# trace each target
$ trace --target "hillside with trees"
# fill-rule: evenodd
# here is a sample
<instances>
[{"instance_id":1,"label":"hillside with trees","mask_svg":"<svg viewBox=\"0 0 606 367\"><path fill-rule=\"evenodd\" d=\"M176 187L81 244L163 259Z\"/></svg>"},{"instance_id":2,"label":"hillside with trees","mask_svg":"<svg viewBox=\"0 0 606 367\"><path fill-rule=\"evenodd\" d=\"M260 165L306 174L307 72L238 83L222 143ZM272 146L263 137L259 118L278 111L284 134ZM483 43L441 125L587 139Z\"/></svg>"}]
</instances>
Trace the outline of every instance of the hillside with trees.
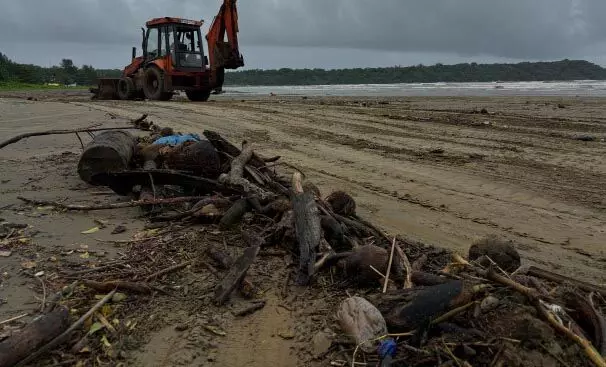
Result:
<instances>
[{"instance_id":1,"label":"hillside with trees","mask_svg":"<svg viewBox=\"0 0 606 367\"><path fill-rule=\"evenodd\" d=\"M303 85L326 84L377 84L400 83L461 82L520 81L592 80L606 80L606 70L598 65L583 60L563 60L554 62L526 62L514 64L484 64L468 63L452 65L437 64L432 66L421 65L404 67L333 69L293 69L285 68L274 70L245 70L226 73L225 85ZM0 52L0 84L19 83L40 85L50 83L62 85L95 85L97 77L119 77L122 71L115 69L95 69L92 65L75 66L72 60L64 58L58 66L44 67L28 64L20 64L12 61Z\"/></svg>"},{"instance_id":2,"label":"hillside with trees","mask_svg":"<svg viewBox=\"0 0 606 367\"><path fill-rule=\"evenodd\" d=\"M95 85L97 76L108 76L119 77L121 73L120 70L99 70L90 65L84 65L81 67L76 67L71 59L62 59L59 66L44 67L28 64L20 64L12 61L5 55L0 52L0 84L16 83L41 85L46 84L73 85Z\"/></svg>"},{"instance_id":3,"label":"hillside with trees","mask_svg":"<svg viewBox=\"0 0 606 367\"><path fill-rule=\"evenodd\" d=\"M586 61L563 60L554 62L526 62L514 64L485 64L467 63L452 65L437 64L432 66L425 66L421 65L406 67L334 69L333 70L315 69L290 69L286 68L275 70L246 70L226 73L225 83L232 85L303 85L326 84L375 84L408 83L455 82L527 81L586 80L606 80L606 70L600 66Z\"/></svg>"}]
</instances>

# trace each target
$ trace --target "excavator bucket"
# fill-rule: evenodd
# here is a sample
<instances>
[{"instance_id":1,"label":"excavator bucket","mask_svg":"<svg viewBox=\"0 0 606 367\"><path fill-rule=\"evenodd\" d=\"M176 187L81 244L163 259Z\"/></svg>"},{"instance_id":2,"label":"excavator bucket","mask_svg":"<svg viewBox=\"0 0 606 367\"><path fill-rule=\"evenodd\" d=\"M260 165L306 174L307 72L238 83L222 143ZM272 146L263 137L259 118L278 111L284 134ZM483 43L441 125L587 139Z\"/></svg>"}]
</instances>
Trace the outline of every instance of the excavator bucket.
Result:
<instances>
[{"instance_id":1,"label":"excavator bucket","mask_svg":"<svg viewBox=\"0 0 606 367\"><path fill-rule=\"evenodd\" d=\"M93 99L102 99L107 100L114 99L118 99L117 90L118 92L118 84L119 78L99 78L98 81L98 88L91 88L91 93L93 93Z\"/></svg>"}]
</instances>

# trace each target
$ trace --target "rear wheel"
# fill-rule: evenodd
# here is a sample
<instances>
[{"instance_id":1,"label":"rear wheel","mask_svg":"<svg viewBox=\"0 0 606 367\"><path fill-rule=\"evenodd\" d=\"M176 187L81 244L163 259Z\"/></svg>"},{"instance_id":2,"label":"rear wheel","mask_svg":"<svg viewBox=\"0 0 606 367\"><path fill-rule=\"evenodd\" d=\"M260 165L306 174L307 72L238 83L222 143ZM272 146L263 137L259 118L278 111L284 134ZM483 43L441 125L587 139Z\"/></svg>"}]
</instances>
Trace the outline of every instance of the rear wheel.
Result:
<instances>
[{"instance_id":1,"label":"rear wheel","mask_svg":"<svg viewBox=\"0 0 606 367\"><path fill-rule=\"evenodd\" d=\"M117 93L118 97L122 100L130 100L135 98L136 94L136 92L133 80L130 78L121 78L118 82L118 86Z\"/></svg>"},{"instance_id":2,"label":"rear wheel","mask_svg":"<svg viewBox=\"0 0 606 367\"><path fill-rule=\"evenodd\" d=\"M143 90L146 98L150 100L161 100L165 101L171 99L173 94L165 91L165 86L164 73L159 69L155 67L151 67L145 70L144 79Z\"/></svg>"},{"instance_id":3,"label":"rear wheel","mask_svg":"<svg viewBox=\"0 0 606 367\"><path fill-rule=\"evenodd\" d=\"M190 101L206 101L209 99L211 92L210 90L193 90L189 91L185 91L187 96Z\"/></svg>"}]
</instances>

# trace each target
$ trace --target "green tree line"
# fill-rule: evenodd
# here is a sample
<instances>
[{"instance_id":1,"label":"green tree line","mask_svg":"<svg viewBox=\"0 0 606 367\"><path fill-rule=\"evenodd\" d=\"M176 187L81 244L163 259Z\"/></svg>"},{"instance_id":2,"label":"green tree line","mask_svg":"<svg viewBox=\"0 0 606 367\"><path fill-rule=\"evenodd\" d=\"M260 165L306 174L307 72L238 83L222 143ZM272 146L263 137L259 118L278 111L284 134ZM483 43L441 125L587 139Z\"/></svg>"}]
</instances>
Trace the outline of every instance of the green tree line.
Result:
<instances>
[{"instance_id":1,"label":"green tree line","mask_svg":"<svg viewBox=\"0 0 606 367\"><path fill-rule=\"evenodd\" d=\"M438 64L431 66L421 65L406 67L332 69L294 69L286 68L271 70L262 70L258 69L227 72L225 78L225 85L302 85L325 84L377 84L400 83L461 82L518 81L591 80L606 80L606 69L587 61L567 60L548 62L525 62L514 64L488 64L466 63L451 65ZM58 66L44 67L28 64L20 64L12 61L5 55L0 52L0 83L14 82L34 84L57 83L63 85L95 85L97 77L120 77L121 69L95 69L92 65L75 66L72 60L64 58Z\"/></svg>"},{"instance_id":2,"label":"green tree line","mask_svg":"<svg viewBox=\"0 0 606 367\"><path fill-rule=\"evenodd\" d=\"M81 85L96 85L96 78L100 76L119 77L121 73L120 70L110 70L96 69L90 65L84 65L81 67L76 67L71 59L62 59L60 65L49 67L44 67L28 64L22 64L14 62L5 55L0 52L0 83L15 83L38 84L56 83L62 85L70 85L74 84Z\"/></svg>"},{"instance_id":3,"label":"green tree line","mask_svg":"<svg viewBox=\"0 0 606 367\"><path fill-rule=\"evenodd\" d=\"M226 73L225 83L231 85L303 85L326 84L373 84L406 83L457 82L525 81L587 80L601 80L606 79L606 69L586 61L568 60L551 62L525 62L514 64L488 64L466 63L451 65L438 64L431 66L421 65L406 67L368 68L336 69L329 70L319 69L293 69L285 68L274 70L245 70Z\"/></svg>"}]
</instances>

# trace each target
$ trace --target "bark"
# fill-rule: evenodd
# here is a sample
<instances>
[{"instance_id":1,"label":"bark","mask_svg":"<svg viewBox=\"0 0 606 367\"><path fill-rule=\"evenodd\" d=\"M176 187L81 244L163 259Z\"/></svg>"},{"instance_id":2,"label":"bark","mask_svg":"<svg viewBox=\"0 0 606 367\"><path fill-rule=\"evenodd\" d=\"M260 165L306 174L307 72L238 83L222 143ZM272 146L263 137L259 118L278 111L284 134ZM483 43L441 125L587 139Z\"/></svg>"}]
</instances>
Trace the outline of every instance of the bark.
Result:
<instances>
[{"instance_id":1,"label":"bark","mask_svg":"<svg viewBox=\"0 0 606 367\"><path fill-rule=\"evenodd\" d=\"M234 261L232 257L228 254L222 251L212 247L206 248L206 253L213 261L217 263L220 268L225 269L229 269L233 265ZM252 293L256 290L256 288L248 276L245 276L240 283L238 287L242 295L248 298L252 297Z\"/></svg>"},{"instance_id":2,"label":"bark","mask_svg":"<svg viewBox=\"0 0 606 367\"><path fill-rule=\"evenodd\" d=\"M213 247L208 247L205 251L208 256L216 263L217 263L220 268L225 269L229 269L232 265L234 261L232 257L227 253L217 249Z\"/></svg>"},{"instance_id":3,"label":"bark","mask_svg":"<svg viewBox=\"0 0 606 367\"><path fill-rule=\"evenodd\" d=\"M0 367L6 367L15 365L18 362L65 331L69 325L69 313L67 308L61 307L54 311L39 318L26 326L18 333L14 334L0 344Z\"/></svg>"},{"instance_id":4,"label":"bark","mask_svg":"<svg viewBox=\"0 0 606 367\"><path fill-rule=\"evenodd\" d=\"M319 212L313 194L309 192L303 192L301 173L295 172L293 175L293 187L294 193L291 200L293 206L295 230L297 239L299 246L299 265L298 274L295 280L296 284L301 285L308 285L314 273L315 252L319 245L321 238L321 222Z\"/></svg>"},{"instance_id":5,"label":"bark","mask_svg":"<svg viewBox=\"0 0 606 367\"><path fill-rule=\"evenodd\" d=\"M231 227L239 223L246 212L250 211L251 208L249 204L247 199L243 198L235 202L225 213L221 219L219 223L220 227L224 229Z\"/></svg>"},{"instance_id":6,"label":"bark","mask_svg":"<svg viewBox=\"0 0 606 367\"><path fill-rule=\"evenodd\" d=\"M107 131L95 136L93 140L86 146L78 164L78 173L81 179L90 184L98 185L101 184L92 177L96 174L106 172L117 172L125 170L128 168L135 151L135 139L129 132L121 131Z\"/></svg>"},{"instance_id":7,"label":"bark","mask_svg":"<svg viewBox=\"0 0 606 367\"><path fill-rule=\"evenodd\" d=\"M215 304L218 306L223 305L229 298L231 293L235 289L245 276L249 268L254 261L261 247L256 246L246 248L241 256L234 263L225 277L217 287L215 291Z\"/></svg>"}]
</instances>

